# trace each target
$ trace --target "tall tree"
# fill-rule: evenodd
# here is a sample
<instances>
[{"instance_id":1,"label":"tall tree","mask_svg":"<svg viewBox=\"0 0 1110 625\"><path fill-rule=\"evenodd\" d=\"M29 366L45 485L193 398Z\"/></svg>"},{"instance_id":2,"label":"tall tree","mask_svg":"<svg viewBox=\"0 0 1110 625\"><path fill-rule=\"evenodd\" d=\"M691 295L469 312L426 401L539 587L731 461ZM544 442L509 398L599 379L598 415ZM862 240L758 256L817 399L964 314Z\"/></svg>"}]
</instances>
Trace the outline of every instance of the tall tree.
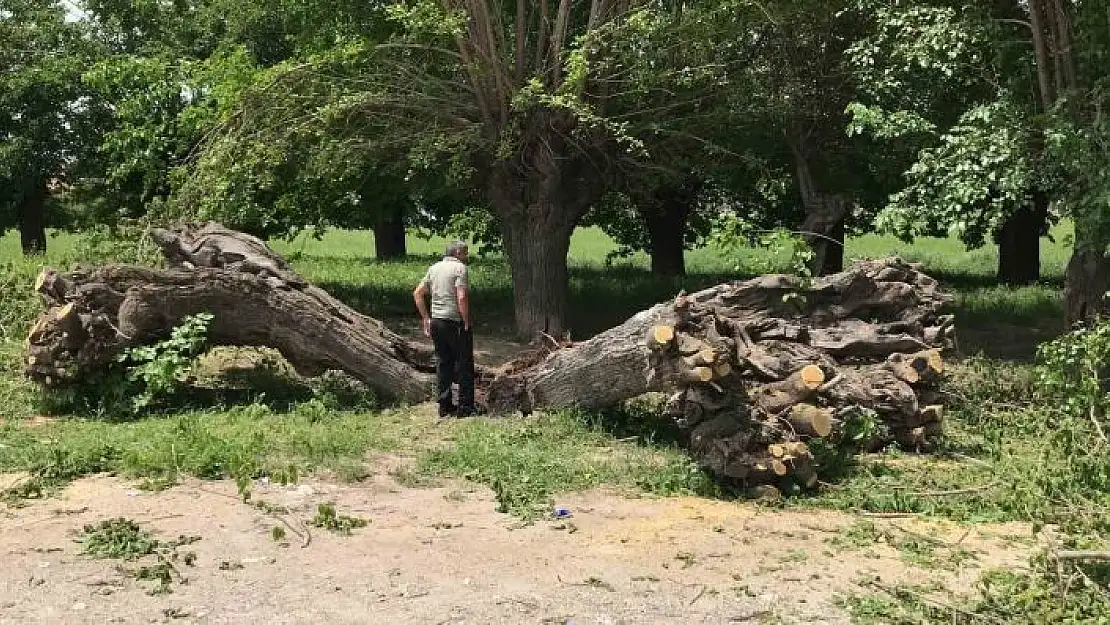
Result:
<instances>
[{"instance_id":1,"label":"tall tree","mask_svg":"<svg viewBox=\"0 0 1110 625\"><path fill-rule=\"evenodd\" d=\"M62 5L32 0L0 0L0 230L16 225L20 229L22 250L26 255L46 251L46 210L53 190L68 182L73 171L93 143L100 109L91 92L82 85L81 74L97 53L80 23L68 20Z\"/></svg>"},{"instance_id":2,"label":"tall tree","mask_svg":"<svg viewBox=\"0 0 1110 625\"><path fill-rule=\"evenodd\" d=\"M852 132L868 131L889 148L910 146L919 151L906 172L906 188L894 195L880 218L880 225L909 240L915 236L957 234L969 247L977 247L992 239L1000 245L998 279L1014 285L1035 281L1039 274L1039 239L1047 230L1049 190L1038 118L1043 112L1034 95L1032 46L1013 45L1022 40L1026 14L1017 3L1007 0L970 7L962 3L909 1L870 4L874 32L848 50L855 76L860 85L859 102L852 104Z\"/></svg>"}]
</instances>

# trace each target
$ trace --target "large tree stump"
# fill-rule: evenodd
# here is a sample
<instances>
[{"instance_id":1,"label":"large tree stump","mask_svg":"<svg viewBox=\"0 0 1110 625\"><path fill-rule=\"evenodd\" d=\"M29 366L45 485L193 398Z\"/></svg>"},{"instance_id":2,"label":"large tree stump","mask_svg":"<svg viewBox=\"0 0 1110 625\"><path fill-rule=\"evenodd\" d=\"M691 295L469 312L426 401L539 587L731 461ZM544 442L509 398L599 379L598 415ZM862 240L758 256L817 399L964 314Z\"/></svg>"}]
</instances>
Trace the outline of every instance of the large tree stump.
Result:
<instances>
[{"instance_id":1,"label":"large tree stump","mask_svg":"<svg viewBox=\"0 0 1110 625\"><path fill-rule=\"evenodd\" d=\"M110 364L125 348L162 339L186 316L202 312L215 315L207 336L213 344L275 347L302 375L315 376L327 370L342 370L365 383L383 397L419 402L434 397L434 364L431 351L394 334L379 321L359 313L298 276L281 257L256 238L212 223L196 229L154 230L151 236L162 250L170 268L165 270L119 265L62 273L47 269L39 277L35 287L49 305L30 331L27 348L27 374L48 387L75 381Z\"/></svg>"},{"instance_id":2,"label":"large tree stump","mask_svg":"<svg viewBox=\"0 0 1110 625\"><path fill-rule=\"evenodd\" d=\"M653 391L672 391L665 409L686 435L692 453L719 478L751 485L789 480L808 487L817 482L816 463L804 441L835 435L846 418L865 410L876 415L882 434L874 443L894 442L925 449L940 432L940 407L920 405L919 393L939 383L944 369L941 352L954 344L953 317L939 313L949 298L938 290L936 281L898 259L861 262L848 271L807 282L787 276L769 276L710 288L643 311L616 328L524 367L515 367L492 380L487 394L492 412L529 411L552 408L600 408Z\"/></svg>"}]
</instances>

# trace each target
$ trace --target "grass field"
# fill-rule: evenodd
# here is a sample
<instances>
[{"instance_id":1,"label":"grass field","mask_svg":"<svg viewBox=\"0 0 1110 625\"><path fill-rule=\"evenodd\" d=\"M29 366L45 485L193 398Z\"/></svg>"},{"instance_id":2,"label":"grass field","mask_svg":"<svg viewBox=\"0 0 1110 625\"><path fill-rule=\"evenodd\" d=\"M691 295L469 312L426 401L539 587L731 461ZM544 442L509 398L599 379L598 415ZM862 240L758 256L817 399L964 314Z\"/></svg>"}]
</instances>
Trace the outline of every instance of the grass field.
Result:
<instances>
[{"instance_id":1,"label":"grass field","mask_svg":"<svg viewBox=\"0 0 1110 625\"><path fill-rule=\"evenodd\" d=\"M441 476L462 477L492 486L505 510L529 519L544 512L558 492L604 485L663 495L679 493L724 496L674 445L670 431L641 406L634 405L602 415L567 413L503 420L437 421L427 408L353 409L321 397L281 406L262 398L249 404L168 410L139 420L120 421L109 415L42 415L49 406L21 376L22 337L38 306L31 292L31 280L42 265L66 266L83 259L103 260L127 247L90 246L67 234L52 238L46 259L22 260L15 236L0 237L0 396L5 416L0 422L0 471L29 471L32 479L7 497L14 502L88 473L107 471L168 484L181 475L291 480L314 471L357 482L371 470L368 453L386 452L412 460L398 477L417 485ZM848 242L849 259L895 255L922 263L952 291L965 361L956 365L950 383L953 400L947 419L948 435L939 453L924 458L894 451L866 456L841 468L838 484L819 495L788 500L787 505L923 514L968 522L1018 520L1061 523L1061 509L1086 511L1110 505L1110 496L1082 485L1071 453L1044 443L1055 435L1048 415L1053 407L1034 399L1032 357L1035 345L1062 332L1061 279L1069 250L1046 240L1042 250L1043 282L1014 290L993 284L997 250L989 248L969 252L952 240L924 240L910 246L886 237L866 236ZM570 256L574 336L586 337L683 288L689 291L785 262L756 249L732 259L711 248L689 253L687 277L677 280L654 280L642 255L606 267L605 256L614 246L599 230L582 230L575 235ZM302 274L352 305L404 331L415 329L410 290L446 241L411 237L409 260L389 263L374 262L372 237L364 232L332 231L317 240L309 237L274 244ZM473 264L474 303L479 333L508 333L513 325L509 272L503 259L477 257ZM928 606L869 603L862 610L891 616L871 622L922 622ZM1097 545L1102 534L1093 531L1080 538Z\"/></svg>"}]
</instances>

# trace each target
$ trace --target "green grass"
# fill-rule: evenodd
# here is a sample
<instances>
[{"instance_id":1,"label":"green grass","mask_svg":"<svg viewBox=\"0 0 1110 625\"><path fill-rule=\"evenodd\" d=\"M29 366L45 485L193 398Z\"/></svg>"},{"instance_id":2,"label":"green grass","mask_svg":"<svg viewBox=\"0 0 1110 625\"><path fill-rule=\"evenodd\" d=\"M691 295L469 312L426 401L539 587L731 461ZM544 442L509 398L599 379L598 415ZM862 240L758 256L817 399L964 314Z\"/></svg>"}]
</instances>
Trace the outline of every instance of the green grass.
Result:
<instances>
[{"instance_id":1,"label":"green grass","mask_svg":"<svg viewBox=\"0 0 1110 625\"><path fill-rule=\"evenodd\" d=\"M24 260L18 253L18 240L11 232L0 243L0 472L28 471L32 476L7 496L14 503L25 496L48 496L53 488L82 475L103 471L169 485L180 475L239 478L241 485L263 475L284 482L318 471L355 481L371 474L373 453L397 454L412 461L396 478L417 487L445 477L465 478L491 487L502 510L528 520L547 515L561 493L600 486L661 495L680 494L722 495L674 444L673 430L636 407L600 415L561 413L521 419L438 421L419 409L340 408L315 400L282 406L256 404L172 412L120 423L68 415L42 422L30 419L48 407L22 375L22 338L40 306L30 286L43 266L66 268L81 260L102 261L120 250L64 234L52 237L47 257ZM1077 483L1073 461L1045 442L1056 436L1047 405L1033 402L1031 358L1034 346L1062 331L1061 283L1069 250L1061 243L1042 243L1043 282L1016 290L995 285L996 248L968 251L952 240L925 239L910 245L871 234L848 241L847 259L896 255L921 263L953 293L962 352L983 355L955 366L944 443L934 455L916 456L894 451L862 456L842 468L841 480L818 496L788 499L784 505L889 512L913 512L967 523L1016 520L1077 524L1091 530L1074 538L1081 547L1098 547L1110 495L1090 492ZM587 337L682 289L692 290L753 274L757 268L786 262L758 249L730 259L712 248L688 253L688 276L670 281L652 278L644 254L605 265L614 244L596 228L576 232L569 257L573 336ZM274 243L304 276L354 306L402 331L416 330L410 292L447 241L410 236L408 260L384 263L373 261L373 237L365 232L329 231L319 240L307 236ZM1049 566L1017 575L988 577L983 593L964 609L1025 617L1024 622L1065 622L1052 609L1072 610L1078 623L1110 613L1096 605L1105 595L1087 588L1055 602ZM502 257L477 257L471 270L479 333L509 333L513 327L510 270ZM975 622L922 599L921 590L903 589L880 598L874 592L845 600L860 622L934 622L938 617ZM933 546L906 541L904 553L910 561L939 566ZM865 547L875 534L863 526L844 536L839 548ZM1068 236L1066 224L1055 231L1057 242Z\"/></svg>"}]
</instances>

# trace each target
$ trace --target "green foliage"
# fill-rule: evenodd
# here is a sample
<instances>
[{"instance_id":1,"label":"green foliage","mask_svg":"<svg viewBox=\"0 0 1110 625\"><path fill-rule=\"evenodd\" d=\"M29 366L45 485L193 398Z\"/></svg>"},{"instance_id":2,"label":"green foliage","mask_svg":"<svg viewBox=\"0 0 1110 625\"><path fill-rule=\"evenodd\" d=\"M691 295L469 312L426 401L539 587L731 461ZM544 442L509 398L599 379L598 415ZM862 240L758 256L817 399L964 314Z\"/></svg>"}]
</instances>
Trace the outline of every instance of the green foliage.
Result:
<instances>
[{"instance_id":1,"label":"green foliage","mask_svg":"<svg viewBox=\"0 0 1110 625\"><path fill-rule=\"evenodd\" d=\"M85 23L67 20L62 4L27 0L3 0L0 4L0 65L4 70L0 75L0 172L0 232L15 225L21 216L44 215L42 199L50 186L69 181L93 146L100 128L101 106L80 80L81 73L100 52Z\"/></svg>"},{"instance_id":2,"label":"green foliage","mask_svg":"<svg viewBox=\"0 0 1110 625\"><path fill-rule=\"evenodd\" d=\"M812 250L799 233L780 228L772 230L760 229L752 223L734 214L725 214L720 217L709 236L710 244L723 251L725 255L734 259L734 269L738 270L741 266L753 268L757 273L777 273L784 263L792 274L807 279L812 277L811 262L814 256ZM742 258L743 254L753 248L767 250L770 254L754 264L748 259Z\"/></svg>"},{"instance_id":3,"label":"green foliage","mask_svg":"<svg viewBox=\"0 0 1110 625\"><path fill-rule=\"evenodd\" d=\"M316 515L310 522L312 526L325 529L343 536L350 536L353 529L365 527L370 523L366 519L337 514L334 503L318 504Z\"/></svg>"},{"instance_id":4,"label":"green foliage","mask_svg":"<svg viewBox=\"0 0 1110 625\"><path fill-rule=\"evenodd\" d=\"M194 360L206 344L208 327L214 317L206 312L184 317L179 325L172 330L170 338L148 346L138 346L130 348L118 358L127 367L127 380L138 384L139 391L134 396L132 402L133 409L136 413L164 403L182 390L191 373Z\"/></svg>"},{"instance_id":5,"label":"green foliage","mask_svg":"<svg viewBox=\"0 0 1110 625\"><path fill-rule=\"evenodd\" d=\"M149 590L149 594L158 595L171 593L174 576L181 577L174 564L181 559L186 566L195 566L196 554L192 552L185 553L183 559L176 549L200 541L200 536L183 536L171 541L160 541L134 521L121 517L103 521L95 525L86 525L82 533L76 540L82 547L82 554L99 559L114 559L128 561L135 561L151 555L157 560L152 564L139 566L132 574L136 580L154 582L155 586Z\"/></svg>"},{"instance_id":6,"label":"green foliage","mask_svg":"<svg viewBox=\"0 0 1110 625\"><path fill-rule=\"evenodd\" d=\"M153 554L160 544L151 533L143 529L134 521L124 518L117 518L103 521L96 525L86 525L81 536L76 539L82 547L82 553L98 559L112 559L135 560L143 556Z\"/></svg>"}]
</instances>

